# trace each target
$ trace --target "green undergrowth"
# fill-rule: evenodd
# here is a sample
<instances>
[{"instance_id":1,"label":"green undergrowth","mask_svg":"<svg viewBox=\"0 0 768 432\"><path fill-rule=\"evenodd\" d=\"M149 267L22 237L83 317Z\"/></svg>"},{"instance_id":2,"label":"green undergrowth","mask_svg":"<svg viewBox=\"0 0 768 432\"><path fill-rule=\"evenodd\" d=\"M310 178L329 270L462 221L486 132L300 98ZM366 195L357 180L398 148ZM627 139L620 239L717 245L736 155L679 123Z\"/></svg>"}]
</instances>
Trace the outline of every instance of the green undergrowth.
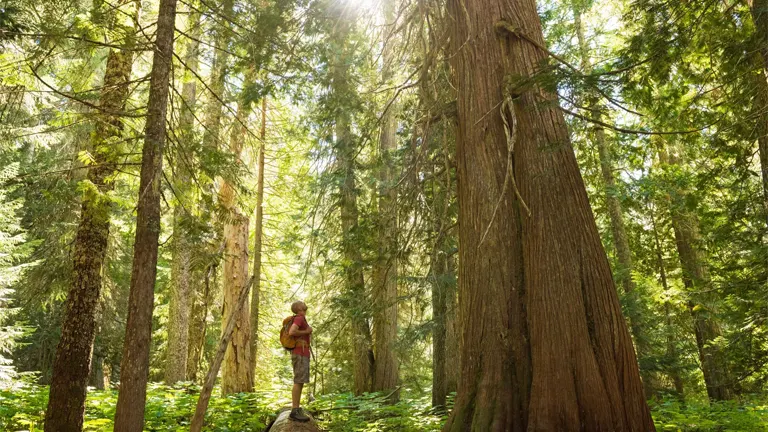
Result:
<instances>
[{"instance_id":1,"label":"green undergrowth","mask_svg":"<svg viewBox=\"0 0 768 432\"><path fill-rule=\"evenodd\" d=\"M764 431L768 432L768 401L759 399L747 399L741 402L719 402L713 403L689 401L685 403L675 399L669 399L651 402L650 406L657 431L692 432L711 432L744 431L757 432Z\"/></svg>"},{"instance_id":2,"label":"green undergrowth","mask_svg":"<svg viewBox=\"0 0 768 432\"><path fill-rule=\"evenodd\" d=\"M440 431L446 418L432 411L431 404L431 396L427 395L419 398L409 398L405 397L395 404L386 403L387 395L376 393L356 397L348 393L321 396L307 407L319 421L322 427L328 431L351 432L401 431L405 432Z\"/></svg>"},{"instance_id":3,"label":"green undergrowth","mask_svg":"<svg viewBox=\"0 0 768 432\"><path fill-rule=\"evenodd\" d=\"M404 396L397 404L386 404L386 394L368 394L358 397L346 393L321 396L307 406L325 431L352 432L401 431L405 432L440 431L446 417L431 410L429 396L415 397ZM768 401L757 398L748 398L740 402L722 402L709 404L704 402L689 401L684 403L674 399L666 399L650 403L654 421L658 431L692 432L761 431L768 432ZM210 403L206 420L206 431L263 431L274 418L277 411L288 403L289 392L258 392L222 397L216 389ZM183 385L172 387L151 385L148 391L145 427L146 431L187 431L197 400L199 386ZM41 431L48 394L48 387L27 385L13 390L0 390L0 431ZM117 394L115 390L89 392L87 403L84 431L112 431Z\"/></svg>"},{"instance_id":4,"label":"green undergrowth","mask_svg":"<svg viewBox=\"0 0 768 432\"><path fill-rule=\"evenodd\" d=\"M445 418L431 413L429 397L405 398L395 405L386 405L384 395L372 394L356 397L349 394L334 394L320 397L306 408L316 416L323 430L372 432L377 431L438 431ZM245 393L224 397L215 389L206 415L206 431L229 432L263 431L274 418L279 408L289 404L290 391ZM171 387L153 384L148 388L145 418L145 431L187 431L197 400L199 386L183 385ZM13 390L0 390L0 431L41 431L48 397L48 387L27 385ZM117 395L117 390L93 391L88 393L84 431L112 431Z\"/></svg>"}]
</instances>

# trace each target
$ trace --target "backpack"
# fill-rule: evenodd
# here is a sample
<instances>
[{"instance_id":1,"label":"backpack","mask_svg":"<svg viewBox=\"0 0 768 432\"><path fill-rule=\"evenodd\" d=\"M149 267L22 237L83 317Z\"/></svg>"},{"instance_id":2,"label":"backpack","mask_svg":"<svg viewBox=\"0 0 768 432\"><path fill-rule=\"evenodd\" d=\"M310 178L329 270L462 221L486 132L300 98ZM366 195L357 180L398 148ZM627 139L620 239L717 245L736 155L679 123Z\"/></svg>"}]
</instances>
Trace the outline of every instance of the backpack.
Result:
<instances>
[{"instance_id":1,"label":"backpack","mask_svg":"<svg viewBox=\"0 0 768 432\"><path fill-rule=\"evenodd\" d=\"M297 315L293 315L288 317L284 319L280 331L280 340L282 347L289 351L291 351L296 348L297 344L297 339L289 334L289 331Z\"/></svg>"}]
</instances>

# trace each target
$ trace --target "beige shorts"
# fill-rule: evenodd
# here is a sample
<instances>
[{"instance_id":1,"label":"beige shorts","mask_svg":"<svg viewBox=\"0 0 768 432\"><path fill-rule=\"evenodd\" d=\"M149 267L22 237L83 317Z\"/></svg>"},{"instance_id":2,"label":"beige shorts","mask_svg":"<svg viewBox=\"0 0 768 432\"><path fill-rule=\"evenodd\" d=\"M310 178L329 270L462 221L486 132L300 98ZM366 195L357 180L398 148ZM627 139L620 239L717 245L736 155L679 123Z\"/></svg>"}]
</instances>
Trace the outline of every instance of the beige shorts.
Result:
<instances>
[{"instance_id":1,"label":"beige shorts","mask_svg":"<svg viewBox=\"0 0 768 432\"><path fill-rule=\"evenodd\" d=\"M310 357L300 355L296 354L291 354L292 363L294 375L294 383L309 383L310 369Z\"/></svg>"}]
</instances>

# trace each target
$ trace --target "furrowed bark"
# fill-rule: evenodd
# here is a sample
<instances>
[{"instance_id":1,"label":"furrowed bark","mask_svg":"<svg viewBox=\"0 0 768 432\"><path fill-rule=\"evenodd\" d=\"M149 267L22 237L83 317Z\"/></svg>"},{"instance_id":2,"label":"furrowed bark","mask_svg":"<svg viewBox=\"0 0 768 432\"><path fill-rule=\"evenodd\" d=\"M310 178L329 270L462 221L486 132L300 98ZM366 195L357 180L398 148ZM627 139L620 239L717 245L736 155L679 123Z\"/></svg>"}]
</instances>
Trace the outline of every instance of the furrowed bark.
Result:
<instances>
[{"instance_id":1,"label":"furrowed bark","mask_svg":"<svg viewBox=\"0 0 768 432\"><path fill-rule=\"evenodd\" d=\"M128 316L121 369L120 386L116 410L114 432L140 432L143 426L149 365L154 291L157 270L158 240L160 232L160 200L163 152L165 140L167 103L169 92L169 80L173 49L174 24L176 13L176 0L160 0L153 60L150 81L150 89L143 150L137 213L137 222L130 290Z\"/></svg>"},{"instance_id":2,"label":"furrowed bark","mask_svg":"<svg viewBox=\"0 0 768 432\"><path fill-rule=\"evenodd\" d=\"M87 177L88 185L83 196L80 220L74 243L72 284L67 296L65 317L61 330L61 336L55 355L44 428L48 432L80 431L83 426L87 384L90 371L91 354L95 336L96 316L102 281L102 269L107 251L112 203L108 195L114 187L119 151L114 144L122 135L123 126L121 117L107 113L123 111L129 94L133 56L131 50L111 49L108 55L106 69L99 104L106 111L99 113L89 147L93 160L93 167L89 169ZM119 3L133 7L133 25L137 23L140 3L131 1ZM130 44L133 40L126 35L124 43Z\"/></svg>"},{"instance_id":3,"label":"furrowed bark","mask_svg":"<svg viewBox=\"0 0 768 432\"><path fill-rule=\"evenodd\" d=\"M224 395L242 392L249 392L253 390L253 380L251 358L251 334L249 305L244 305L241 309L236 309L236 300L246 284L248 276L248 231L249 219L239 211L234 185L224 179L219 195L219 201L227 211L227 218L224 224L225 252L223 273L224 285L223 283L224 300L222 325L229 321L230 316L236 312L236 324L222 365L222 391ZM246 131L241 122L246 119L249 108L242 100L238 105L236 122L232 126L229 151L239 160Z\"/></svg>"},{"instance_id":4,"label":"furrowed bark","mask_svg":"<svg viewBox=\"0 0 768 432\"><path fill-rule=\"evenodd\" d=\"M451 37L459 126L457 149L459 217L459 294L461 338L461 374L456 405L444 431L650 431L655 429L645 400L631 338L621 311L608 260L602 246L565 123L555 97L530 80L547 57L539 18L534 0L450 0L450 13L456 20Z\"/></svg>"}]
</instances>

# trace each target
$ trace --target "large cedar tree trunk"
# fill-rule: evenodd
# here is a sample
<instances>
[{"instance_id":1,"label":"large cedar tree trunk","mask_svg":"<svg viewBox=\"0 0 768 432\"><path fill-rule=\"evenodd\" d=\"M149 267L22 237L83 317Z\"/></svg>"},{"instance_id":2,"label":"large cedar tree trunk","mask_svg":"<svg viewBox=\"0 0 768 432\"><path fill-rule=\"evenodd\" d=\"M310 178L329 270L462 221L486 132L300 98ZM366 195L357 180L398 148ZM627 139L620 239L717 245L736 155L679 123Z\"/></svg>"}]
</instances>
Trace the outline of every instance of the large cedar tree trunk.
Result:
<instances>
[{"instance_id":1,"label":"large cedar tree trunk","mask_svg":"<svg viewBox=\"0 0 768 432\"><path fill-rule=\"evenodd\" d=\"M219 195L220 203L227 212L224 229L225 252L223 274L223 296L222 333L235 309L236 301L248 280L248 231L249 219L239 211L234 185L224 179ZM249 392L253 390L253 380L251 358L251 335L249 306L247 302L236 315L237 322L227 349L222 367L222 391L224 395L242 392ZM248 107L246 103L241 101L238 105L237 113L230 137L230 153L239 160L246 131L242 123L247 117Z\"/></svg>"},{"instance_id":2,"label":"large cedar tree trunk","mask_svg":"<svg viewBox=\"0 0 768 432\"><path fill-rule=\"evenodd\" d=\"M396 132L396 103L391 103L382 118L380 136L380 149L381 165L379 169L378 212L379 222L378 236L379 252L373 271L372 289L373 293L373 339L374 361L373 391L390 391L398 386L398 362L394 348L397 336L397 321L398 309L397 304L398 252L397 193L394 154L397 147ZM386 83L392 78L392 64L394 60L392 34L396 25L395 18L394 1L386 0L383 5L385 18L391 30L383 33L385 37L383 54L382 81ZM398 395L396 391L392 395L393 400L398 400Z\"/></svg>"},{"instance_id":3,"label":"large cedar tree trunk","mask_svg":"<svg viewBox=\"0 0 768 432\"><path fill-rule=\"evenodd\" d=\"M530 81L547 56L534 0L450 0L450 11L456 22L451 38L456 83L459 130L457 148L459 216L459 297L461 330L461 374L455 408L445 427L446 431L647 431L655 429L646 403L630 335L623 317L605 251L602 246L562 113L558 110L556 97Z\"/></svg>"},{"instance_id":4,"label":"large cedar tree trunk","mask_svg":"<svg viewBox=\"0 0 768 432\"><path fill-rule=\"evenodd\" d=\"M107 249L112 205L108 194L114 186L119 151L113 142L120 139L123 127L120 116L115 114L123 110L129 93L133 51L113 49L109 52L99 106L105 110L99 113L90 144L90 151L94 159L93 167L89 169L87 179L88 185L83 196L81 214L74 245L72 285L67 296L65 316L54 360L49 397L45 420L45 431L80 431L83 425L87 383L90 371L91 353L95 337L96 315L102 280L101 273ZM120 2L134 6L135 20L140 6L138 2Z\"/></svg>"},{"instance_id":5,"label":"large cedar tree trunk","mask_svg":"<svg viewBox=\"0 0 768 432\"><path fill-rule=\"evenodd\" d=\"M165 140L167 104L169 92L169 80L173 49L174 24L176 15L176 0L160 0L152 68L150 75L150 87L138 198L136 231L129 300L129 306L120 377L120 385L115 417L115 432L140 432L143 426L149 366L154 290L157 269L158 241L160 230L160 203L163 150Z\"/></svg>"},{"instance_id":6,"label":"large cedar tree trunk","mask_svg":"<svg viewBox=\"0 0 768 432\"><path fill-rule=\"evenodd\" d=\"M194 299L191 284L192 277L191 266L193 246L189 240L188 225L184 222L192 216L187 212L192 198L190 152L185 156L178 153L175 170L174 187L177 201L174 207L173 221L172 258L168 329L167 361L164 379L168 385L185 380L189 350L189 331L191 303ZM185 64L190 70L185 70L185 81L182 88L183 105L179 123L181 149L190 149L194 138L194 112L197 94L196 81L192 72L197 72L198 65L199 45L198 39L201 33L200 14L195 11L190 11L187 31L191 36L185 47Z\"/></svg>"},{"instance_id":7,"label":"large cedar tree trunk","mask_svg":"<svg viewBox=\"0 0 768 432\"><path fill-rule=\"evenodd\" d=\"M351 116L348 108L343 106L337 108L335 123L336 141L334 147L335 156L338 162L341 179L339 183L341 229L342 227L342 251L346 264L344 270L347 296L353 299L357 310L350 305L350 316L352 332L353 356L353 390L356 395L371 390L373 378L372 348L371 333L365 311L359 309L366 295L363 268L362 256L358 239L358 224L357 191L355 177L355 169L357 149L351 131ZM333 54L331 61L331 91L336 102L341 104L353 97L354 89L349 82L349 50L347 38L349 27L349 15L341 13L330 41Z\"/></svg>"}]
</instances>

